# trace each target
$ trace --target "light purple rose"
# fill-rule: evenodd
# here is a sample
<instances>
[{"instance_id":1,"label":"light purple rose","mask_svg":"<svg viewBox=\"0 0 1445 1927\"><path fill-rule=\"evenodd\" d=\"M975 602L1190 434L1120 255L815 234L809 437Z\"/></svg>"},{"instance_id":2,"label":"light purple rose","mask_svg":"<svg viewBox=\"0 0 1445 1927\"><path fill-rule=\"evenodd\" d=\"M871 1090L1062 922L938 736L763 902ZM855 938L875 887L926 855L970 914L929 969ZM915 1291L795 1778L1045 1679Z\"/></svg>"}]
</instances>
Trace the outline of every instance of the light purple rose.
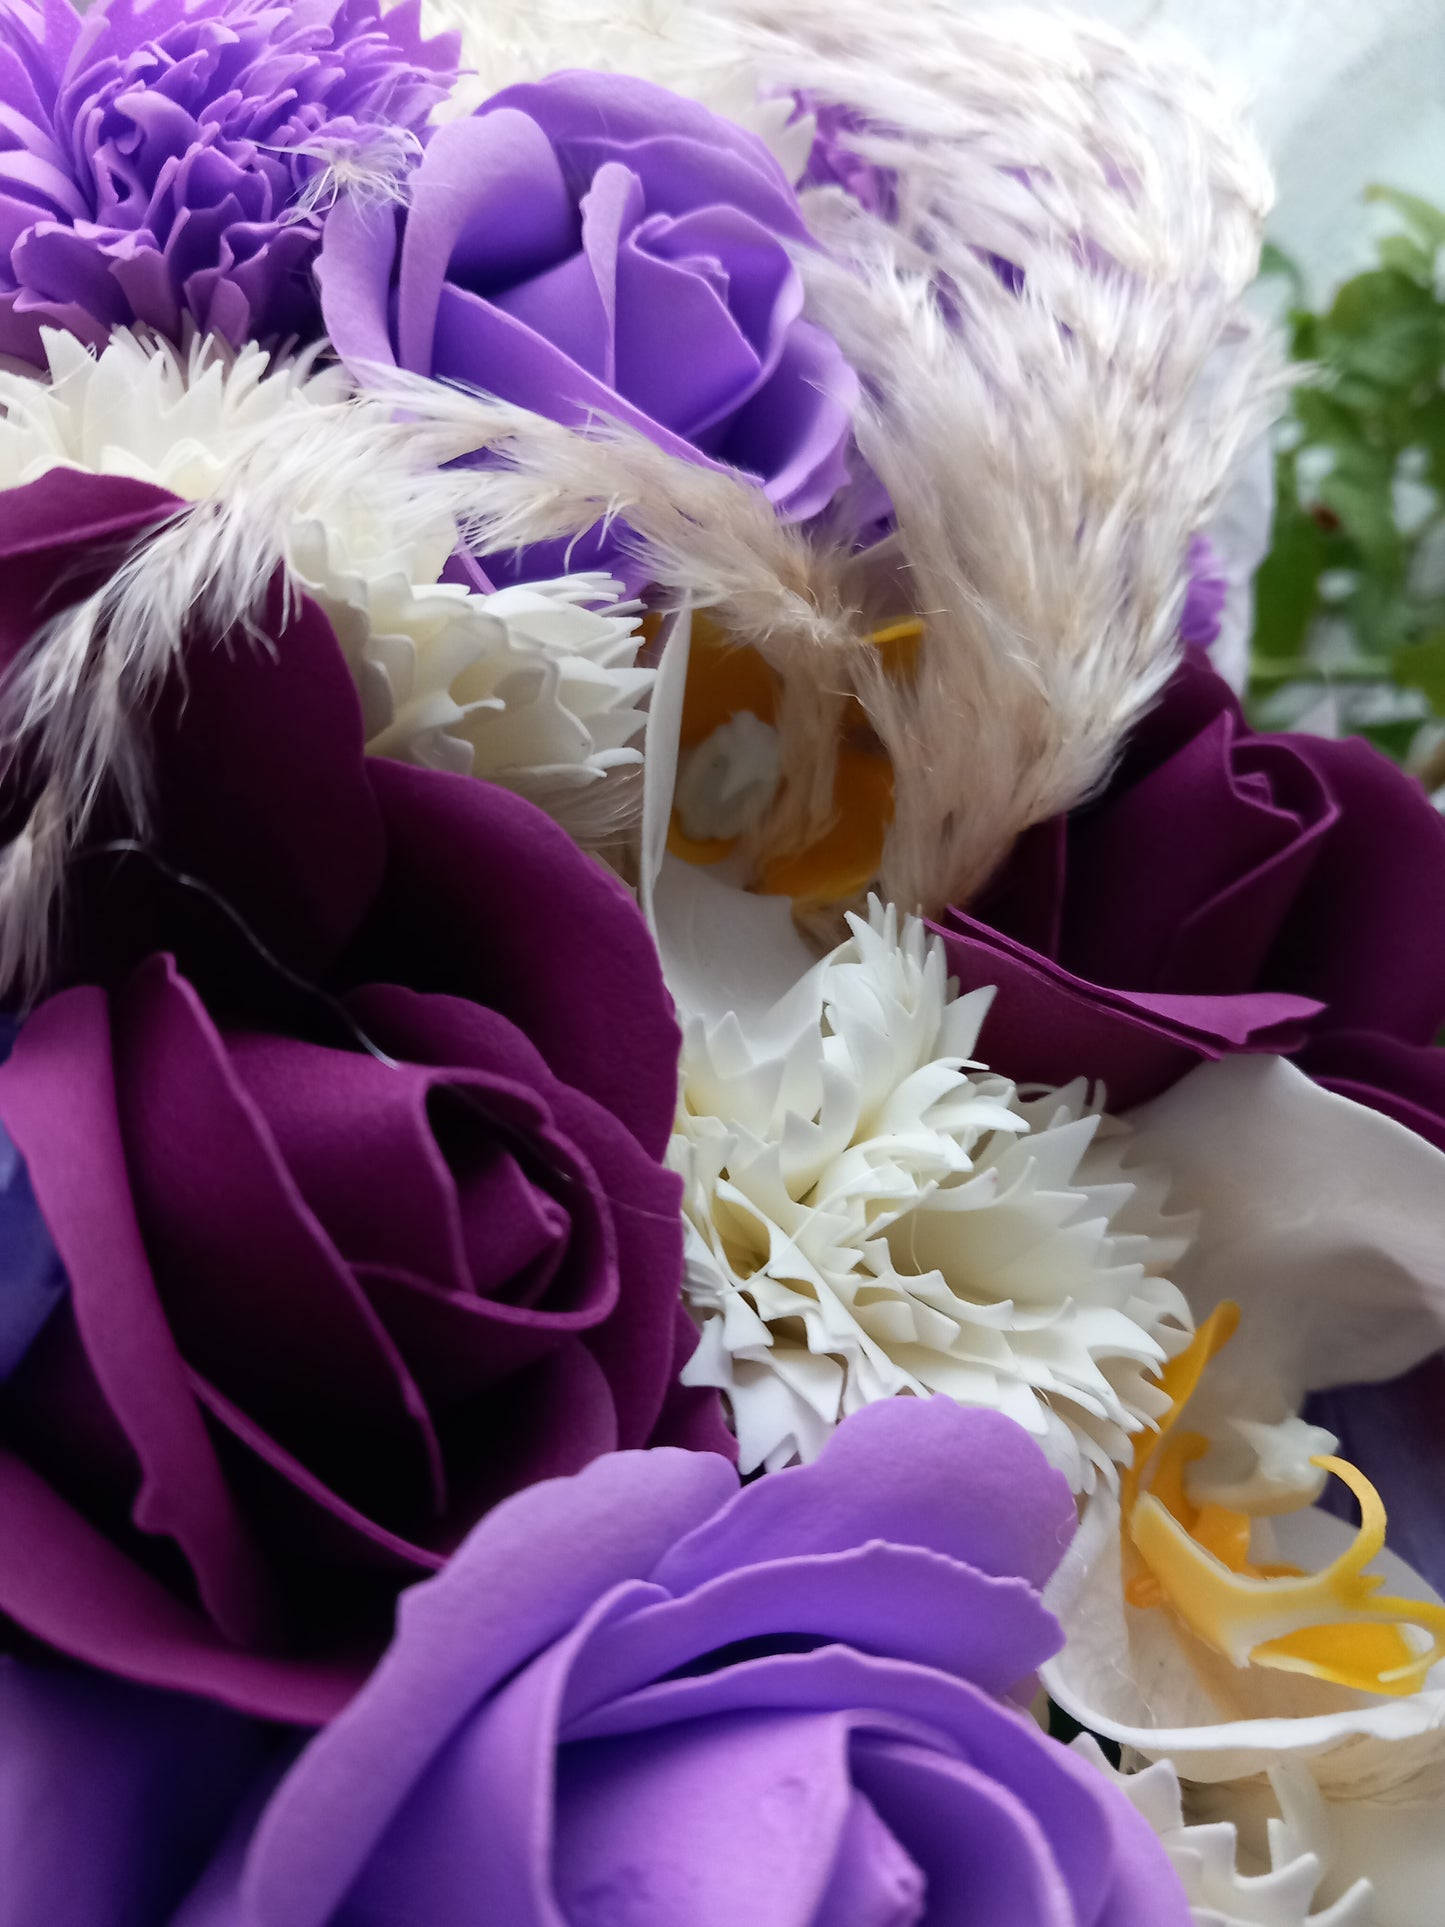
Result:
<instances>
[{"instance_id":1,"label":"light purple rose","mask_svg":"<svg viewBox=\"0 0 1445 1927\"><path fill-rule=\"evenodd\" d=\"M1187 590L1178 628L1183 643L1207 649L1216 642L1220 634L1229 590L1228 578L1223 574L1220 558L1208 536L1197 533L1190 541L1186 558Z\"/></svg>"},{"instance_id":2,"label":"light purple rose","mask_svg":"<svg viewBox=\"0 0 1445 1927\"><path fill-rule=\"evenodd\" d=\"M848 1419L816 1463L739 1487L722 1459L664 1449L608 1456L577 1476L533 1488L493 1512L442 1574L402 1599L396 1641L360 1695L302 1754L245 1840L245 1825L174 1920L175 1927L319 1927L416 1920L430 1927L661 1927L900 1927L925 1920L988 1927L1186 1927L1191 1915L1157 1839L1105 1779L1043 1733L1023 1709L1032 1671L1061 1641L1038 1595L1074 1527L1067 1486L1013 1421L935 1400L883 1402Z\"/></svg>"},{"instance_id":3,"label":"light purple rose","mask_svg":"<svg viewBox=\"0 0 1445 1927\"><path fill-rule=\"evenodd\" d=\"M792 251L811 245L795 195L770 153L753 134L643 80L578 71L507 89L469 118L439 128L410 179L404 213L342 199L328 218L318 269L325 321L334 344L354 373L389 365L480 389L564 423L610 417L641 431L673 455L739 469L759 482L782 517L802 520L822 510L848 478L844 458L858 383L832 337L802 317L803 289Z\"/></svg>"},{"instance_id":4,"label":"light purple rose","mask_svg":"<svg viewBox=\"0 0 1445 1927\"><path fill-rule=\"evenodd\" d=\"M417 0L383 17L377 0L99 0L83 16L64 0L8 0L0 13L0 352L41 362L40 326L57 326L101 346L113 327L140 322L176 338L186 318L238 345L248 339L318 335L320 327L311 269L321 218L298 204L329 156L368 155L400 164L455 71L456 37L422 40Z\"/></svg>"}]
</instances>

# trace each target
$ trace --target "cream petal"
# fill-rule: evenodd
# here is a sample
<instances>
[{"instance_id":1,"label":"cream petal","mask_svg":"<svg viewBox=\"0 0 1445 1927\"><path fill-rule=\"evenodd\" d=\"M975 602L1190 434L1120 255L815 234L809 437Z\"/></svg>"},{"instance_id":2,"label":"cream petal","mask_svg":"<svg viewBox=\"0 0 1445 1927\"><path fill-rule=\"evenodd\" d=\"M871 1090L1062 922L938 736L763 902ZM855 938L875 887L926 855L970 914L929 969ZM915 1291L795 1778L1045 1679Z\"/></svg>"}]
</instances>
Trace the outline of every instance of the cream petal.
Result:
<instances>
[{"instance_id":1,"label":"cream petal","mask_svg":"<svg viewBox=\"0 0 1445 1927\"><path fill-rule=\"evenodd\" d=\"M1170 1172L1170 1208L1199 1214L1195 1240L1171 1272L1199 1322L1226 1298L1241 1305L1243 1330L1210 1367L1199 1413L1274 1422L1296 1410L1306 1392L1335 1384L1394 1378L1445 1345L1445 1240L1440 1237L1441 1200L1445 1198L1445 1155L1402 1125L1312 1082L1283 1058L1237 1056L1199 1067L1163 1095L1128 1115L1136 1135L1131 1155Z\"/></svg>"}]
</instances>

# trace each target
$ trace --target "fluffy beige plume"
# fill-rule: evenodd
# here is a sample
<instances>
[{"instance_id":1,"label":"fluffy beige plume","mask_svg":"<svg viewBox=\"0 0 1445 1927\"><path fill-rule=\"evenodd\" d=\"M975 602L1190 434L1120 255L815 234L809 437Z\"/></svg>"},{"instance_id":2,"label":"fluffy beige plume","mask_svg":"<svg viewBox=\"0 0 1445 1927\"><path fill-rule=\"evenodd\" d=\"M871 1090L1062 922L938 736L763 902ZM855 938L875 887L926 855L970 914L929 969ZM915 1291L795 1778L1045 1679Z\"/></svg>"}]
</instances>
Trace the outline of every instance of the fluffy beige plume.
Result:
<instances>
[{"instance_id":1,"label":"fluffy beige plume","mask_svg":"<svg viewBox=\"0 0 1445 1927\"><path fill-rule=\"evenodd\" d=\"M859 444L895 502L897 537L862 566L816 535L810 544L769 528L738 494L644 457L612 429L597 507L625 515L660 583L712 606L723 625L762 648L784 679L779 727L786 783L751 843L756 861L794 849L827 827L838 733L855 692L896 767L896 811L880 882L888 899L926 910L976 894L1022 829L1086 798L1106 777L1123 738L1173 667L1189 537L1207 522L1239 458L1271 413L1279 384L1272 349L1239 302L1254 273L1271 188L1262 160L1219 81L1185 54L1145 52L1105 26L1026 11L972 14L942 0L894 10L857 0L542 0L518 16L467 0L428 0L462 28L485 78L498 84L580 62L633 69L772 133L744 104L786 101L850 109L848 143L890 183L894 219L879 220L832 186L803 189L806 214L827 251L802 258L813 318L833 331L865 380ZM865 640L874 624L912 613L927 623L914 675L892 675ZM518 470L545 489L550 478L541 440L528 430L510 439ZM774 147L789 158L801 120ZM569 477L581 459L555 447Z\"/></svg>"},{"instance_id":2,"label":"fluffy beige plume","mask_svg":"<svg viewBox=\"0 0 1445 1927\"><path fill-rule=\"evenodd\" d=\"M888 227L834 191L808 193L809 216L831 253L806 263L813 303L865 380L862 450L889 490L897 512L901 592L927 625L915 675L893 678L876 656L863 658L856 688L895 766L896 815L884 857L882 887L892 899L929 908L967 899L987 880L1019 831L1082 800L1105 778L1124 735L1174 665L1185 552L1274 403L1272 345L1246 321L1239 299L1255 273L1269 185L1261 160L1214 82L1186 60L1149 56L1106 28L1021 13L973 17L927 6L884 20L865 9L799 0L785 8L736 0L768 85L809 84L812 99L845 102L873 129L857 146L895 181L897 221Z\"/></svg>"}]
</instances>

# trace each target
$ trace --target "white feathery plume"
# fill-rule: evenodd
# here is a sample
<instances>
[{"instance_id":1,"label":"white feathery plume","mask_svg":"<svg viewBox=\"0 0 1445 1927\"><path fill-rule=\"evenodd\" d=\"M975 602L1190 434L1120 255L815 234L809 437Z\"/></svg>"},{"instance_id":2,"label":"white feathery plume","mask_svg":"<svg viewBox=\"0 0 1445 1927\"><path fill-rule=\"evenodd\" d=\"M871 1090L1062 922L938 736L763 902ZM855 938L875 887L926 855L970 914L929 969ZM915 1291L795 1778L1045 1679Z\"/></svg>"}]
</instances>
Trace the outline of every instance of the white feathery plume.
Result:
<instances>
[{"instance_id":1,"label":"white feathery plume","mask_svg":"<svg viewBox=\"0 0 1445 1927\"><path fill-rule=\"evenodd\" d=\"M1168 1409L1153 1375L1186 1341L1191 1322L1186 1302L1164 1274L1188 1245L1187 1222L1166 1216L1161 1172L1121 1167L1118 1123L1091 1106L1085 1086L1026 1095L972 1058L992 992L958 996L938 940L874 900L868 920L849 915L850 937L757 1022L685 1016L681 1104L669 1161L682 1176L687 1230L685 1292L703 1335L683 1379L722 1388L731 1406L744 1471L814 1458L839 1420L877 1398L938 1393L1006 1412L1032 1433L1075 1490L1089 1490L1132 1456L1131 1436Z\"/></svg>"},{"instance_id":2,"label":"white feathery plume","mask_svg":"<svg viewBox=\"0 0 1445 1927\"><path fill-rule=\"evenodd\" d=\"M368 747L375 752L488 776L521 790L569 824L605 840L637 802L636 787L602 780L641 761L633 746L652 672L635 667L638 610L607 577L593 573L484 595L438 579L454 549L471 484L449 464L472 445L449 424L401 420L382 398L355 394L339 369L315 370L313 356L273 366L263 350L196 342L182 355L162 343L120 333L97 358L67 335L47 334L50 380L0 373L0 487L19 486L58 466L144 479L183 497L182 506L144 531L100 589L47 621L0 687L0 769L22 765L46 773L29 822L0 858L0 986L32 995L43 980L62 873L106 787L136 830L145 828L148 782L147 713L191 633L270 646L256 626L278 569L287 612L299 594L314 596L333 623L360 690Z\"/></svg>"},{"instance_id":3,"label":"white feathery plume","mask_svg":"<svg viewBox=\"0 0 1445 1927\"><path fill-rule=\"evenodd\" d=\"M895 767L895 816L881 871L886 896L929 910L976 894L1022 829L1081 801L1105 779L1123 737L1171 673L1189 537L1208 522L1240 458L1275 403L1273 350L1242 310L1271 193L1266 170L1221 84L1183 53L1143 51L1106 26L1019 10L978 15L939 0L896 11L855 0L637 0L604 9L581 0L541 0L519 26L470 0L444 1L493 79L527 78L586 58L633 68L734 114L738 97L847 107L859 125L848 141L890 184L893 218L878 219L834 187L805 189L803 207L825 251L801 254L813 318L835 334L864 379L860 450L893 495L898 534L880 553L853 567L819 529L809 544L766 542L740 567L748 516L727 496L699 541L677 528L660 542L666 464L607 504L641 533L641 550L661 581L761 647L785 680L779 725L787 781L751 849L763 861L826 829L843 695L856 692ZM865 641L870 626L912 613L927 624L914 675L893 674ZM532 440L521 466L545 491L548 457ZM749 577L745 608L726 594L736 578Z\"/></svg>"}]
</instances>

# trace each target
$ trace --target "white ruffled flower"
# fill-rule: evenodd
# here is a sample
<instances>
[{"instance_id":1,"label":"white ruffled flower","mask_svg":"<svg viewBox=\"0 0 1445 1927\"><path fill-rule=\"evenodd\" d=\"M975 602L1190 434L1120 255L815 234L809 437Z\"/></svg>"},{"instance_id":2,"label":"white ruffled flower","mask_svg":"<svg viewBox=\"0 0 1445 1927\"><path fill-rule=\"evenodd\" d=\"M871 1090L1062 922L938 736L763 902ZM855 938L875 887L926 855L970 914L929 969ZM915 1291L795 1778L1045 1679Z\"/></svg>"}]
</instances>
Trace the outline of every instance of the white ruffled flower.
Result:
<instances>
[{"instance_id":1,"label":"white ruffled flower","mask_svg":"<svg viewBox=\"0 0 1445 1927\"><path fill-rule=\"evenodd\" d=\"M50 380L0 371L0 487L17 487L60 465L145 480L194 503L230 490L258 458L290 461L297 471L285 559L293 579L320 604L332 622L359 686L370 752L488 778L529 796L585 841L605 840L622 796L604 777L640 762L641 700L654 674L636 666L638 609L605 574L583 574L485 594L441 578L456 546L456 522L437 489L407 488L394 469L332 458L328 428L348 406L345 373L304 360L276 365L253 343L233 353L207 341L183 355L162 343L119 332L97 358L67 334L46 332Z\"/></svg>"},{"instance_id":2,"label":"white ruffled flower","mask_svg":"<svg viewBox=\"0 0 1445 1927\"><path fill-rule=\"evenodd\" d=\"M1122 1168L1123 1130L1090 1106L1084 1084L1030 1098L972 1061L991 991L957 997L939 944L920 922L874 904L868 921L850 916L851 938L805 976L760 1023L690 1018L685 1027L681 1108L670 1160L684 1178L688 1244L686 1291L703 1333L685 1379L723 1388L732 1407L744 1470L814 1458L841 1417L881 1397L938 1393L1008 1413L1031 1431L1077 1490L1131 1456L1130 1437L1165 1409L1151 1377L1185 1341L1190 1322L1185 1300L1163 1274L1186 1247L1180 1220L1164 1218L1161 1176Z\"/></svg>"},{"instance_id":3,"label":"white ruffled flower","mask_svg":"<svg viewBox=\"0 0 1445 1927\"><path fill-rule=\"evenodd\" d=\"M1186 1825L1179 1780L1172 1766L1162 1760L1131 1774L1112 1769L1097 1742L1086 1734L1073 1742L1073 1749L1107 1776L1158 1836L1183 1887L1197 1927L1374 1927L1376 1912L1370 1882L1358 1880L1330 1906L1311 1911L1326 1873L1318 1848L1324 1828L1324 1806L1307 1774L1298 1766L1276 1769L1269 1777L1281 1816L1267 1819L1269 1870L1251 1874L1240 1871L1238 1829L1228 1820Z\"/></svg>"}]
</instances>

